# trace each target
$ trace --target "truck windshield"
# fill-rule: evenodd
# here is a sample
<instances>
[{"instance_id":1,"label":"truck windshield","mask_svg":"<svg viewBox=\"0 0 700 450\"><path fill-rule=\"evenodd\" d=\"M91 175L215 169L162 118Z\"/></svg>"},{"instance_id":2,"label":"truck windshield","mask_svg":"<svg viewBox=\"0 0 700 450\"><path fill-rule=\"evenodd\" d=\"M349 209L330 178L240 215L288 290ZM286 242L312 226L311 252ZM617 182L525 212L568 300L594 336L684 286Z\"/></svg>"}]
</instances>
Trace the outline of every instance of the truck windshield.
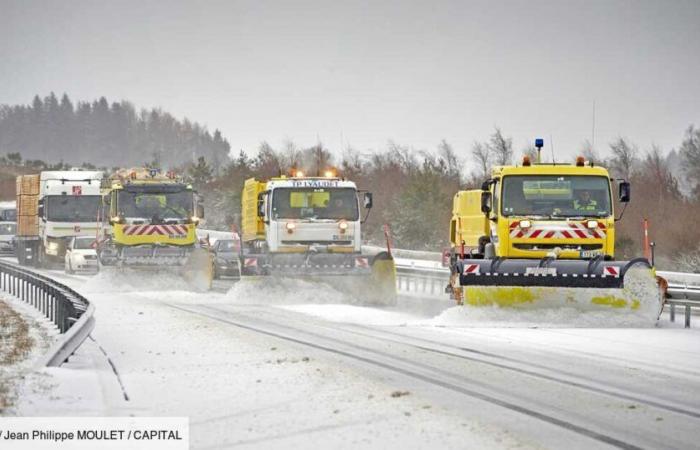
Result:
<instances>
[{"instance_id":1,"label":"truck windshield","mask_svg":"<svg viewBox=\"0 0 700 450\"><path fill-rule=\"evenodd\" d=\"M189 220L193 213L193 193L190 189L177 192L139 192L122 190L118 192L117 208L118 206L119 215L127 219L139 219L148 220L152 223L158 223L168 220Z\"/></svg>"},{"instance_id":2,"label":"truck windshield","mask_svg":"<svg viewBox=\"0 0 700 450\"><path fill-rule=\"evenodd\" d=\"M16 223L1 223L0 226L0 235L15 235L16 233Z\"/></svg>"},{"instance_id":3,"label":"truck windshield","mask_svg":"<svg viewBox=\"0 0 700 450\"><path fill-rule=\"evenodd\" d=\"M47 220L58 222L96 222L101 200L101 197L97 195L58 195L54 196L48 196L44 198L44 207Z\"/></svg>"},{"instance_id":4,"label":"truck windshield","mask_svg":"<svg viewBox=\"0 0 700 450\"><path fill-rule=\"evenodd\" d=\"M610 184L606 177L593 176L526 175L528 176L507 176L503 177L502 200L502 215L507 216L545 216L550 218L563 217L606 217L611 215Z\"/></svg>"},{"instance_id":5,"label":"truck windshield","mask_svg":"<svg viewBox=\"0 0 700 450\"><path fill-rule=\"evenodd\" d=\"M359 216L358 205L355 188L278 188L273 191L272 198L272 219L324 219L357 221Z\"/></svg>"},{"instance_id":6,"label":"truck windshield","mask_svg":"<svg viewBox=\"0 0 700 450\"><path fill-rule=\"evenodd\" d=\"M7 209L0 211L0 220L5 221L16 221L17 218L16 209L12 208L14 209Z\"/></svg>"}]
</instances>

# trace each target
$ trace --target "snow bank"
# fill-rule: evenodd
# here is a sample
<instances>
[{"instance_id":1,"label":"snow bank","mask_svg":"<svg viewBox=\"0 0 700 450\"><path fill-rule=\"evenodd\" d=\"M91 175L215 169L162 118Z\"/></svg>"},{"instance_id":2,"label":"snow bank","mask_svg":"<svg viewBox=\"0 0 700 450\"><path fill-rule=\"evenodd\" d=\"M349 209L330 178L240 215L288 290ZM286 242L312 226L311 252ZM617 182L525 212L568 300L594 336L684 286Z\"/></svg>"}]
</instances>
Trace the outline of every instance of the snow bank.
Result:
<instances>
[{"instance_id":1,"label":"snow bank","mask_svg":"<svg viewBox=\"0 0 700 450\"><path fill-rule=\"evenodd\" d=\"M234 285L227 293L227 297L237 303L246 304L265 304L280 305L303 304L358 304L359 300L326 283L299 279L267 277L259 278L244 278Z\"/></svg>"},{"instance_id":2,"label":"snow bank","mask_svg":"<svg viewBox=\"0 0 700 450\"><path fill-rule=\"evenodd\" d=\"M188 283L178 274L172 271L166 269L162 270L149 270L105 268L103 267L99 274L89 278L81 288L81 293L90 294L90 293L101 294L108 292L122 293L127 292L139 292L137 293L152 291L160 292L167 291L185 291L189 290Z\"/></svg>"}]
</instances>

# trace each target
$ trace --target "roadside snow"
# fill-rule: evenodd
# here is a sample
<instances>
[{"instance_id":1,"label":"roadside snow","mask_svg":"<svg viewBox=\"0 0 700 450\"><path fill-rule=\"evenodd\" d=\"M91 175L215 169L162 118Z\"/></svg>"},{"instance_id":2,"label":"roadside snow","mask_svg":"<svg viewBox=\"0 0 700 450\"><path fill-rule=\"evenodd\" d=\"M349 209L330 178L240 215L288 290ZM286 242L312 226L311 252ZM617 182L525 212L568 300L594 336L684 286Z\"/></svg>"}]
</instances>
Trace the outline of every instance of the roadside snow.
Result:
<instances>
[{"instance_id":1,"label":"roadside snow","mask_svg":"<svg viewBox=\"0 0 700 450\"><path fill-rule=\"evenodd\" d=\"M0 360L0 415L13 415L17 404L22 399L22 395L19 391L26 377L30 375L35 369L36 364L55 341L57 330L44 316L28 304L6 294L0 297L4 307L10 308L20 315L18 319L24 322L27 326L27 333L30 343L26 354L16 361L8 361L4 364ZM12 345L12 343L3 340L0 345Z\"/></svg>"}]
</instances>

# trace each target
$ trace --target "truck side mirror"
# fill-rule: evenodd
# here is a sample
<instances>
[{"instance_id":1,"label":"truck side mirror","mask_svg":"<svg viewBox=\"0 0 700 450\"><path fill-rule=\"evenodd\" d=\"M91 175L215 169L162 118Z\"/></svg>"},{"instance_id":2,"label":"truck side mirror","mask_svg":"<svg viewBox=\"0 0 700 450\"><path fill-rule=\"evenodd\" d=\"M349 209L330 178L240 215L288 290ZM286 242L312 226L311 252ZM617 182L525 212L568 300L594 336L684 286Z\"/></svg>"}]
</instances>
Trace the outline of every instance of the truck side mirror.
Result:
<instances>
[{"instance_id":1,"label":"truck side mirror","mask_svg":"<svg viewBox=\"0 0 700 450\"><path fill-rule=\"evenodd\" d=\"M624 181L620 183L619 188L619 201L622 203L626 203L630 201L631 195L631 186L629 182L625 181Z\"/></svg>"},{"instance_id":2,"label":"truck side mirror","mask_svg":"<svg viewBox=\"0 0 700 450\"><path fill-rule=\"evenodd\" d=\"M258 216L262 218L264 218L265 214L264 207L264 193L260 193L258 196L257 211Z\"/></svg>"},{"instance_id":3,"label":"truck side mirror","mask_svg":"<svg viewBox=\"0 0 700 450\"><path fill-rule=\"evenodd\" d=\"M43 200L40 200L38 203L38 216L41 218L45 217L44 216L44 207Z\"/></svg>"},{"instance_id":4,"label":"truck side mirror","mask_svg":"<svg viewBox=\"0 0 700 450\"><path fill-rule=\"evenodd\" d=\"M491 192L487 191L483 191L481 195L481 210L484 214L488 215L491 212L492 208L492 196Z\"/></svg>"},{"instance_id":5,"label":"truck side mirror","mask_svg":"<svg viewBox=\"0 0 700 450\"><path fill-rule=\"evenodd\" d=\"M196 217L200 219L203 219L205 215L203 205L199 204L198 204L196 206Z\"/></svg>"},{"instance_id":6,"label":"truck side mirror","mask_svg":"<svg viewBox=\"0 0 700 450\"><path fill-rule=\"evenodd\" d=\"M368 192L364 193L363 204L364 202L364 208L369 209L371 209L373 205L373 198L372 193Z\"/></svg>"}]
</instances>

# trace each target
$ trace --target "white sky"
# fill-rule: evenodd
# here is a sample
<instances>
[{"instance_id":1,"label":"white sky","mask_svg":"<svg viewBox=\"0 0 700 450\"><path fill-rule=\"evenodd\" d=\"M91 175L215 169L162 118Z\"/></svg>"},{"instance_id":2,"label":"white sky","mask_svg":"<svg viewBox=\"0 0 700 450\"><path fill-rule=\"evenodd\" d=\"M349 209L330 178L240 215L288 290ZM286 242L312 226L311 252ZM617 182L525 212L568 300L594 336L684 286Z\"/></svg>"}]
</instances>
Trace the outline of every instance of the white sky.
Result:
<instances>
[{"instance_id":1,"label":"white sky","mask_svg":"<svg viewBox=\"0 0 700 450\"><path fill-rule=\"evenodd\" d=\"M601 150L618 135L627 136L645 149L654 141L667 151L679 144L689 123L700 124L700 1L672 1L509 1L393 1L233 1L211 2L133 1L0 1L0 103L30 103L34 94L67 93L75 101L105 96L111 101L126 99L141 107L157 107L222 130L235 151L242 148L252 153L262 139L279 148L287 138L303 146L315 144L317 136L333 151L348 145L360 150L384 148L389 139L418 148L433 149L443 137L465 156L474 140L486 140L496 124L512 137L517 151L536 136L553 137L557 154L571 157L592 134L592 104L596 102L596 147Z\"/></svg>"}]
</instances>

